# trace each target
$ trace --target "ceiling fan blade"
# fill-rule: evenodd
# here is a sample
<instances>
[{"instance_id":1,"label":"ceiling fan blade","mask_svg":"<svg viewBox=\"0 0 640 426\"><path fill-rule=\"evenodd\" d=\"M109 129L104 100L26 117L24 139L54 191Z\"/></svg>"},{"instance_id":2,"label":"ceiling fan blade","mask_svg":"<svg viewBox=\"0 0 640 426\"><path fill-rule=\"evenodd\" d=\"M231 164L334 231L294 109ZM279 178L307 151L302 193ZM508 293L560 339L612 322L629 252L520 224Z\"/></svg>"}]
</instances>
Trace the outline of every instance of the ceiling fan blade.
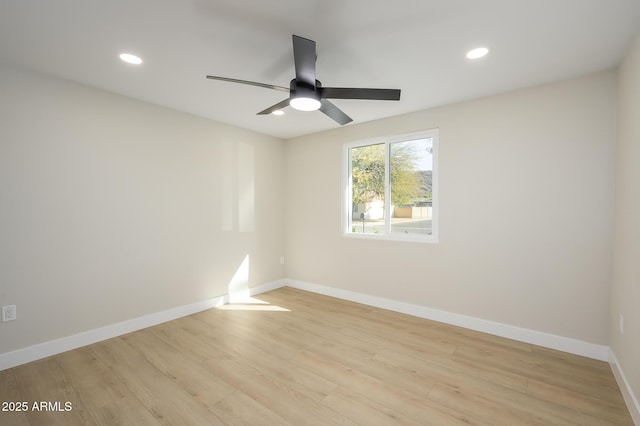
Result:
<instances>
[{"instance_id":1,"label":"ceiling fan blade","mask_svg":"<svg viewBox=\"0 0 640 426\"><path fill-rule=\"evenodd\" d=\"M257 115L267 115L277 110L279 110L289 105L289 100L288 98L284 100L262 111L257 113Z\"/></svg>"},{"instance_id":2,"label":"ceiling fan blade","mask_svg":"<svg viewBox=\"0 0 640 426\"><path fill-rule=\"evenodd\" d=\"M316 43L313 41L299 36L293 35L294 65L295 63L295 77L297 82L305 83L315 88L316 78Z\"/></svg>"},{"instance_id":3,"label":"ceiling fan blade","mask_svg":"<svg viewBox=\"0 0 640 426\"><path fill-rule=\"evenodd\" d=\"M335 105L326 99L321 99L321 106L319 110L337 122L341 125L345 125L353 120Z\"/></svg>"},{"instance_id":4,"label":"ceiling fan blade","mask_svg":"<svg viewBox=\"0 0 640 426\"><path fill-rule=\"evenodd\" d=\"M401 91L398 89L382 89L360 88L344 88L322 87L321 90L321 98L340 99L352 99L375 100L392 100L396 101L400 100L400 95Z\"/></svg>"},{"instance_id":5,"label":"ceiling fan blade","mask_svg":"<svg viewBox=\"0 0 640 426\"><path fill-rule=\"evenodd\" d=\"M251 85L265 88L270 89L277 90L289 93L290 89L285 87L267 84L255 82L224 77L207 75L206 78L210 79L223 81L242 84Z\"/></svg>"}]
</instances>

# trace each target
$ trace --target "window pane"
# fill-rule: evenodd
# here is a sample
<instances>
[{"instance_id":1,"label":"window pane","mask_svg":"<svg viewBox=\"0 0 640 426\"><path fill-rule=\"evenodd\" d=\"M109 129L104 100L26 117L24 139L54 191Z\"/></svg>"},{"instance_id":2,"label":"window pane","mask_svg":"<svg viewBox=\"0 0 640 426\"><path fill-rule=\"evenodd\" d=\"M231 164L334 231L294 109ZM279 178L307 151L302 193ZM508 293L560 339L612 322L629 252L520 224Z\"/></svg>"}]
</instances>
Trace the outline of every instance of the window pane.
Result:
<instances>
[{"instance_id":1,"label":"window pane","mask_svg":"<svg viewBox=\"0 0 640 426\"><path fill-rule=\"evenodd\" d=\"M390 144L389 162L390 166L391 206L390 231L394 233L413 234L425 234L430 235L432 231L432 182L433 160L433 140L429 138L421 139Z\"/></svg>"},{"instance_id":2,"label":"window pane","mask_svg":"<svg viewBox=\"0 0 640 426\"><path fill-rule=\"evenodd\" d=\"M385 169L385 144L374 144L350 149L351 165L351 200L352 212L350 216L350 232L357 233L368 233L375 234L384 232Z\"/></svg>"}]
</instances>

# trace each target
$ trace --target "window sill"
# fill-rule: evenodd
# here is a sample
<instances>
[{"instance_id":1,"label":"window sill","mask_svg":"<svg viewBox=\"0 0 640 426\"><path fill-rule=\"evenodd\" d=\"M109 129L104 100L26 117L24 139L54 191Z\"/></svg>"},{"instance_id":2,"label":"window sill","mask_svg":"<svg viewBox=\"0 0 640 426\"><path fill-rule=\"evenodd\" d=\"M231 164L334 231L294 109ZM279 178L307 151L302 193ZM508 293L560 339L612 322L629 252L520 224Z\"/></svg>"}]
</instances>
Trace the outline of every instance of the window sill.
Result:
<instances>
[{"instance_id":1,"label":"window sill","mask_svg":"<svg viewBox=\"0 0 640 426\"><path fill-rule=\"evenodd\" d=\"M393 234L365 234L359 233L343 232L343 237L349 238L371 240L391 241L412 242L433 244L437 244L438 240L437 236L431 235L425 235L415 234L411 235Z\"/></svg>"}]
</instances>

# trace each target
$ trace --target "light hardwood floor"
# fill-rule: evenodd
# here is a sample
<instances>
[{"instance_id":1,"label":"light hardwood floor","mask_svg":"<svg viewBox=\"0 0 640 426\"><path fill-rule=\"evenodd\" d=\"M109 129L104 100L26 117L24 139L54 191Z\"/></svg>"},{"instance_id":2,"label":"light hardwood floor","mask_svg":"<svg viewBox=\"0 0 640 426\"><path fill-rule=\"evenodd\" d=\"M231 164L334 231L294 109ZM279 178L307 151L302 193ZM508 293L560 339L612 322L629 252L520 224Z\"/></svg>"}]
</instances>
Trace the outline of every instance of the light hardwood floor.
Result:
<instances>
[{"instance_id":1,"label":"light hardwood floor","mask_svg":"<svg viewBox=\"0 0 640 426\"><path fill-rule=\"evenodd\" d=\"M0 412L1 425L159 425L204 425L227 424L272 425L286 424L303 425L357 424L366 425L418 424L423 425L477 424L490 425L568 424L583 425L633 425L610 368L606 363L286 287L256 296L254 300L211 310L0 372L0 401L27 401L31 405L37 401L72 402L71 412Z\"/></svg>"}]
</instances>

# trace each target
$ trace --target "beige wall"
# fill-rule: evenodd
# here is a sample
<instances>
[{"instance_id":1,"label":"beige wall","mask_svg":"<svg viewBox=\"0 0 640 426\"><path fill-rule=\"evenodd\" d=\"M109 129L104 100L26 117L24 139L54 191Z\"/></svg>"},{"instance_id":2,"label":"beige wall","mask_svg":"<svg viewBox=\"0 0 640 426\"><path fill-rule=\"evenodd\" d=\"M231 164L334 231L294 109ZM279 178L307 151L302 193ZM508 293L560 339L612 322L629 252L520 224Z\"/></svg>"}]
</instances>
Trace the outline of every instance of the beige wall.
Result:
<instances>
[{"instance_id":1,"label":"beige wall","mask_svg":"<svg viewBox=\"0 0 640 426\"><path fill-rule=\"evenodd\" d=\"M0 264L0 305L17 304L18 321L0 324L0 353L225 294L237 269L249 254L249 278L236 286L261 284L282 278L282 222L281 213L284 145L280 140L52 78L0 66Z\"/></svg>"},{"instance_id":2,"label":"beige wall","mask_svg":"<svg viewBox=\"0 0 640 426\"><path fill-rule=\"evenodd\" d=\"M227 293L235 273L249 254L249 286L287 277L495 321L608 346L610 323L609 306L612 257L616 73L610 72L344 128L283 142L272 138L49 77L0 66L0 284L0 305L17 304L19 320L0 325L0 353ZM434 128L440 128L440 244L428 244L362 240L341 237L342 144L355 140ZM624 310L628 337L638 327L637 314L631 307L632 293L633 262L617 262L612 317ZM638 96L621 96L622 152L636 148L626 141L638 136L633 120ZM618 250L633 258L633 240L624 237L637 213L618 208ZM623 364L636 363L638 339L614 337L614 347ZM638 88L631 65L638 58L637 45L621 74L621 87ZM634 176L618 175L618 186L626 184L628 200ZM633 155L618 155L618 168L634 173L627 163ZM285 246L286 272L278 263Z\"/></svg>"},{"instance_id":3,"label":"beige wall","mask_svg":"<svg viewBox=\"0 0 640 426\"><path fill-rule=\"evenodd\" d=\"M611 347L636 397L640 397L640 33L635 40L619 70L618 105L618 139L616 157L616 172L614 274L611 302ZM624 334L620 334L618 317L621 313L624 317Z\"/></svg>"},{"instance_id":4,"label":"beige wall","mask_svg":"<svg viewBox=\"0 0 640 426\"><path fill-rule=\"evenodd\" d=\"M609 299L612 259L614 152L615 143L616 73L611 71L567 81L358 125L289 140L286 144L285 224L286 273L289 278L420 305L603 345L609 342ZM346 238L341 235L341 195L343 143L372 137L429 129L440 128L439 190L440 244L427 244Z\"/></svg>"}]
</instances>

